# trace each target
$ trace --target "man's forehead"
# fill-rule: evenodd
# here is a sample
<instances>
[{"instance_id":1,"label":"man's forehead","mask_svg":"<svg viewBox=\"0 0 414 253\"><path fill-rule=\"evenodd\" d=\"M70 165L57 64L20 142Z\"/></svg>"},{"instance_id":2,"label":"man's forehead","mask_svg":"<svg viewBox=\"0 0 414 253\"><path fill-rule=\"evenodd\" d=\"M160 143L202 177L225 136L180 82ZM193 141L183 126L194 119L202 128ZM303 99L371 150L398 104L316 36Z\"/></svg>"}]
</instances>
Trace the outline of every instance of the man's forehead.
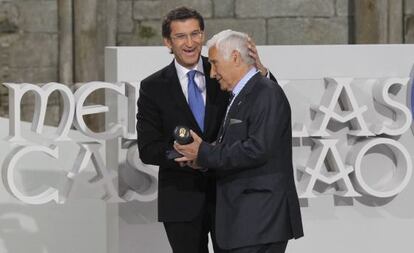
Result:
<instances>
[{"instance_id":1,"label":"man's forehead","mask_svg":"<svg viewBox=\"0 0 414 253\"><path fill-rule=\"evenodd\" d=\"M175 20L171 22L171 29L189 29L200 30L200 25L197 19L192 18L188 18L190 19Z\"/></svg>"}]
</instances>

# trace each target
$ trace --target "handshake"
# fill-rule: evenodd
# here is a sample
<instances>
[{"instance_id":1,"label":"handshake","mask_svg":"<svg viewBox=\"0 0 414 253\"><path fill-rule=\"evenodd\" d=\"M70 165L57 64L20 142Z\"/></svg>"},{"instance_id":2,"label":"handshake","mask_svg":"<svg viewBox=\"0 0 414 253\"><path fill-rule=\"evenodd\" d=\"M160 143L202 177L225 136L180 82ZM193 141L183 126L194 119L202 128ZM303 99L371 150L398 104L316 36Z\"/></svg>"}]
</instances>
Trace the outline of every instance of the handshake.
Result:
<instances>
[{"instance_id":1,"label":"handshake","mask_svg":"<svg viewBox=\"0 0 414 253\"><path fill-rule=\"evenodd\" d=\"M189 166L194 169L198 169L202 171L204 170L197 165L196 161L199 147L202 141L202 139L196 134L187 127L185 126L177 126L174 130L173 134L175 141L174 145L174 149L167 151L167 159L176 161L182 166Z\"/></svg>"}]
</instances>

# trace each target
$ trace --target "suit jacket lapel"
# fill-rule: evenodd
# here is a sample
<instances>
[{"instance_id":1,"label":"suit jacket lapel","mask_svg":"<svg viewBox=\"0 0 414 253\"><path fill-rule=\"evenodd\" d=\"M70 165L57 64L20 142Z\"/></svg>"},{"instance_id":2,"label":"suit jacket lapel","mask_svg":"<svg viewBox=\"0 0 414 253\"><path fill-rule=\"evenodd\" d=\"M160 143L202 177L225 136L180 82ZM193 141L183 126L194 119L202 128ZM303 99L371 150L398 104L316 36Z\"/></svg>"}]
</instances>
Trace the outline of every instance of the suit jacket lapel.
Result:
<instances>
[{"instance_id":1,"label":"suit jacket lapel","mask_svg":"<svg viewBox=\"0 0 414 253\"><path fill-rule=\"evenodd\" d=\"M181 108L183 114L185 114L185 118L186 118L190 121L191 125L187 126L199 133L201 132L189 106L186 99L182 89L178 78L176 69L173 61L169 66L167 71L166 73L166 77L170 93L173 99L175 100L178 107Z\"/></svg>"},{"instance_id":2,"label":"suit jacket lapel","mask_svg":"<svg viewBox=\"0 0 414 253\"><path fill-rule=\"evenodd\" d=\"M233 102L230 107L226 118L224 124L224 133L225 133L230 124L229 123L234 114L236 114L241 107L244 103L246 98L253 88L254 87L254 83L260 78L260 73L256 73L246 84L237 96L235 97Z\"/></svg>"},{"instance_id":3,"label":"suit jacket lapel","mask_svg":"<svg viewBox=\"0 0 414 253\"><path fill-rule=\"evenodd\" d=\"M205 127L204 136L210 136L215 128L217 119L216 120L217 113L217 109L218 111L217 105L214 104L214 101L217 96L218 88L218 83L211 79L210 76L210 71L211 67L209 63L207 62L207 58L203 57L202 56L203 61L203 65L206 84L206 93L205 116Z\"/></svg>"}]
</instances>

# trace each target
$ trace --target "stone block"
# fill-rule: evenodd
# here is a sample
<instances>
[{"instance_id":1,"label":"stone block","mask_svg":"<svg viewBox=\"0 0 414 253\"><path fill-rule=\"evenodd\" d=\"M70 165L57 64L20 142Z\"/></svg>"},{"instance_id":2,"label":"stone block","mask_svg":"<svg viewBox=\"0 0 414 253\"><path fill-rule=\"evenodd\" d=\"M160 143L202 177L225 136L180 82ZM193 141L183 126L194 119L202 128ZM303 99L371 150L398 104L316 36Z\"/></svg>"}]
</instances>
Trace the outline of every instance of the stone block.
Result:
<instances>
[{"instance_id":1,"label":"stone block","mask_svg":"<svg viewBox=\"0 0 414 253\"><path fill-rule=\"evenodd\" d=\"M8 66L9 58L9 51L8 47L1 47L0 45L0 68L6 66Z\"/></svg>"},{"instance_id":2,"label":"stone block","mask_svg":"<svg viewBox=\"0 0 414 253\"><path fill-rule=\"evenodd\" d=\"M0 86L1 84L1 83L6 82L8 80L10 80L10 70L8 66L0 66Z\"/></svg>"},{"instance_id":3,"label":"stone block","mask_svg":"<svg viewBox=\"0 0 414 253\"><path fill-rule=\"evenodd\" d=\"M52 104L48 103L47 109L46 111L45 120L44 124L47 125L52 126L56 126L59 124L60 118L60 112L59 105ZM21 117L22 121L32 122L33 120L34 109L33 104L29 103L25 104L27 103L21 105ZM50 95L54 97L54 94Z\"/></svg>"},{"instance_id":4,"label":"stone block","mask_svg":"<svg viewBox=\"0 0 414 253\"><path fill-rule=\"evenodd\" d=\"M234 17L234 0L214 0L214 17Z\"/></svg>"},{"instance_id":5,"label":"stone block","mask_svg":"<svg viewBox=\"0 0 414 253\"><path fill-rule=\"evenodd\" d=\"M54 105L48 106L46 114L45 123L45 125L52 126L58 126L61 118L60 105L58 104L56 105Z\"/></svg>"},{"instance_id":6,"label":"stone block","mask_svg":"<svg viewBox=\"0 0 414 253\"><path fill-rule=\"evenodd\" d=\"M137 25L135 30L135 34L138 35L139 39L140 39L141 43L144 43L144 45L163 45L161 22L159 21L144 21Z\"/></svg>"},{"instance_id":7,"label":"stone block","mask_svg":"<svg viewBox=\"0 0 414 253\"><path fill-rule=\"evenodd\" d=\"M137 20L158 19L160 19L163 15L161 5L162 7L162 1L135 1L133 4L133 18Z\"/></svg>"},{"instance_id":8,"label":"stone block","mask_svg":"<svg viewBox=\"0 0 414 253\"><path fill-rule=\"evenodd\" d=\"M406 18L405 23L405 28L404 42L407 43L414 43L414 16L410 16Z\"/></svg>"},{"instance_id":9,"label":"stone block","mask_svg":"<svg viewBox=\"0 0 414 253\"><path fill-rule=\"evenodd\" d=\"M133 2L130 0L126 1L119 1L118 4L118 11L117 28L117 32L122 33L127 33L132 32L134 28L134 24L133 20L132 11Z\"/></svg>"},{"instance_id":10,"label":"stone block","mask_svg":"<svg viewBox=\"0 0 414 253\"><path fill-rule=\"evenodd\" d=\"M27 104L22 104L20 108L21 112L21 120L27 122L31 122L33 121L34 109L33 105ZM26 94L25 96L27 96Z\"/></svg>"},{"instance_id":11,"label":"stone block","mask_svg":"<svg viewBox=\"0 0 414 253\"><path fill-rule=\"evenodd\" d=\"M0 117L8 118L8 109L9 111L8 102L8 97L6 96L0 95Z\"/></svg>"},{"instance_id":12,"label":"stone block","mask_svg":"<svg viewBox=\"0 0 414 253\"><path fill-rule=\"evenodd\" d=\"M349 9L350 0L337 0L336 3L336 12L337 16L348 16L353 15L352 10Z\"/></svg>"},{"instance_id":13,"label":"stone block","mask_svg":"<svg viewBox=\"0 0 414 253\"><path fill-rule=\"evenodd\" d=\"M304 44L348 44L348 22L347 18L344 17L340 18L280 18L270 19L268 22L268 44L277 44L286 45L293 44L297 45Z\"/></svg>"},{"instance_id":14,"label":"stone block","mask_svg":"<svg viewBox=\"0 0 414 253\"><path fill-rule=\"evenodd\" d=\"M126 33L117 33L116 45L119 46L135 46L139 45L135 42L134 34Z\"/></svg>"},{"instance_id":15,"label":"stone block","mask_svg":"<svg viewBox=\"0 0 414 253\"><path fill-rule=\"evenodd\" d=\"M0 48L9 48L11 44L12 44L19 40L22 35L22 32L18 32L16 33L0 33Z\"/></svg>"},{"instance_id":16,"label":"stone block","mask_svg":"<svg viewBox=\"0 0 414 253\"><path fill-rule=\"evenodd\" d=\"M17 32L18 28L15 24L12 23L8 20L1 20L0 18L0 34L3 33L13 33Z\"/></svg>"},{"instance_id":17,"label":"stone block","mask_svg":"<svg viewBox=\"0 0 414 253\"><path fill-rule=\"evenodd\" d=\"M288 0L260 0L260 4L258 1L246 0L235 0L235 11L236 17L261 17L265 18L274 17L298 16L321 17L329 17L335 14L335 0L294 0L296 1Z\"/></svg>"},{"instance_id":18,"label":"stone block","mask_svg":"<svg viewBox=\"0 0 414 253\"><path fill-rule=\"evenodd\" d=\"M262 45L266 44L266 23L264 19L207 19L206 22L206 31L205 35L206 40L210 39L213 35L223 30L227 29L231 29L236 31L243 32L249 34L258 45Z\"/></svg>"},{"instance_id":19,"label":"stone block","mask_svg":"<svg viewBox=\"0 0 414 253\"><path fill-rule=\"evenodd\" d=\"M213 8L212 1L210 0L202 0L204 1L196 0L162 0L162 16L163 16L170 10L174 8L182 6L186 6L192 8L196 10L205 18L213 17L212 16L213 12Z\"/></svg>"},{"instance_id":20,"label":"stone block","mask_svg":"<svg viewBox=\"0 0 414 253\"><path fill-rule=\"evenodd\" d=\"M1 118L3 114L4 115L8 113L8 106L9 102L8 93L2 93L4 94L0 94L0 116ZM1 86L0 89L2 89Z\"/></svg>"},{"instance_id":21,"label":"stone block","mask_svg":"<svg viewBox=\"0 0 414 253\"><path fill-rule=\"evenodd\" d=\"M58 71L57 67L47 67L43 68L11 68L8 75L7 79L3 79L9 82L14 82L18 83L22 82L33 83L40 83L57 82L58 80Z\"/></svg>"},{"instance_id":22,"label":"stone block","mask_svg":"<svg viewBox=\"0 0 414 253\"><path fill-rule=\"evenodd\" d=\"M10 67L15 67L19 68L26 67L57 67L58 61L58 38L57 34L33 33L26 33L21 36L19 40L18 40L10 46Z\"/></svg>"},{"instance_id":23,"label":"stone block","mask_svg":"<svg viewBox=\"0 0 414 253\"><path fill-rule=\"evenodd\" d=\"M4 48L0 47L0 86L1 88L1 84L9 75L9 57L8 48Z\"/></svg>"},{"instance_id":24,"label":"stone block","mask_svg":"<svg viewBox=\"0 0 414 253\"><path fill-rule=\"evenodd\" d=\"M53 33L58 31L58 18L57 1L17 1L20 14L22 21L21 28L23 31L34 32L49 32Z\"/></svg>"},{"instance_id":25,"label":"stone block","mask_svg":"<svg viewBox=\"0 0 414 253\"><path fill-rule=\"evenodd\" d=\"M8 94L8 89L7 87L3 85L3 81L0 81L0 96L2 100L2 103L4 98L1 96L7 96Z\"/></svg>"},{"instance_id":26,"label":"stone block","mask_svg":"<svg viewBox=\"0 0 414 253\"><path fill-rule=\"evenodd\" d=\"M118 34L117 39L117 45L122 46L150 46L163 45L163 41L161 33L161 21L144 21L136 24L133 34L129 33L128 34L122 33Z\"/></svg>"},{"instance_id":27,"label":"stone block","mask_svg":"<svg viewBox=\"0 0 414 253\"><path fill-rule=\"evenodd\" d=\"M134 19L140 20L155 19L160 19L170 10L177 7L184 6L196 9L204 18L212 17L213 9L211 0L205 0L201 1L195 0L166 0L150 1L135 1L133 9L134 9L133 13Z\"/></svg>"},{"instance_id":28,"label":"stone block","mask_svg":"<svg viewBox=\"0 0 414 253\"><path fill-rule=\"evenodd\" d=\"M414 15L414 0L405 0L405 14L410 15Z\"/></svg>"},{"instance_id":29,"label":"stone block","mask_svg":"<svg viewBox=\"0 0 414 253\"><path fill-rule=\"evenodd\" d=\"M4 2L0 2L0 34L4 33L8 34L12 33L16 33L18 31L20 23L18 7L15 3Z\"/></svg>"}]
</instances>

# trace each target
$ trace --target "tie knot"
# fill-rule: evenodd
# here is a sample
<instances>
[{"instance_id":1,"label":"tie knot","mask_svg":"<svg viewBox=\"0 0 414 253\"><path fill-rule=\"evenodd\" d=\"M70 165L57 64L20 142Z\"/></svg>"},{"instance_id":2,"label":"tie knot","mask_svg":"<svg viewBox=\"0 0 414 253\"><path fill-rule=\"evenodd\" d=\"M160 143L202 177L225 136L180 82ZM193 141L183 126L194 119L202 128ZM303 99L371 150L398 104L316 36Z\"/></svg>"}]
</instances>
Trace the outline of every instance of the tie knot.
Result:
<instances>
[{"instance_id":1,"label":"tie knot","mask_svg":"<svg viewBox=\"0 0 414 253\"><path fill-rule=\"evenodd\" d=\"M194 78L197 72L196 70L192 70L188 72L187 75L190 80L194 80Z\"/></svg>"}]
</instances>

